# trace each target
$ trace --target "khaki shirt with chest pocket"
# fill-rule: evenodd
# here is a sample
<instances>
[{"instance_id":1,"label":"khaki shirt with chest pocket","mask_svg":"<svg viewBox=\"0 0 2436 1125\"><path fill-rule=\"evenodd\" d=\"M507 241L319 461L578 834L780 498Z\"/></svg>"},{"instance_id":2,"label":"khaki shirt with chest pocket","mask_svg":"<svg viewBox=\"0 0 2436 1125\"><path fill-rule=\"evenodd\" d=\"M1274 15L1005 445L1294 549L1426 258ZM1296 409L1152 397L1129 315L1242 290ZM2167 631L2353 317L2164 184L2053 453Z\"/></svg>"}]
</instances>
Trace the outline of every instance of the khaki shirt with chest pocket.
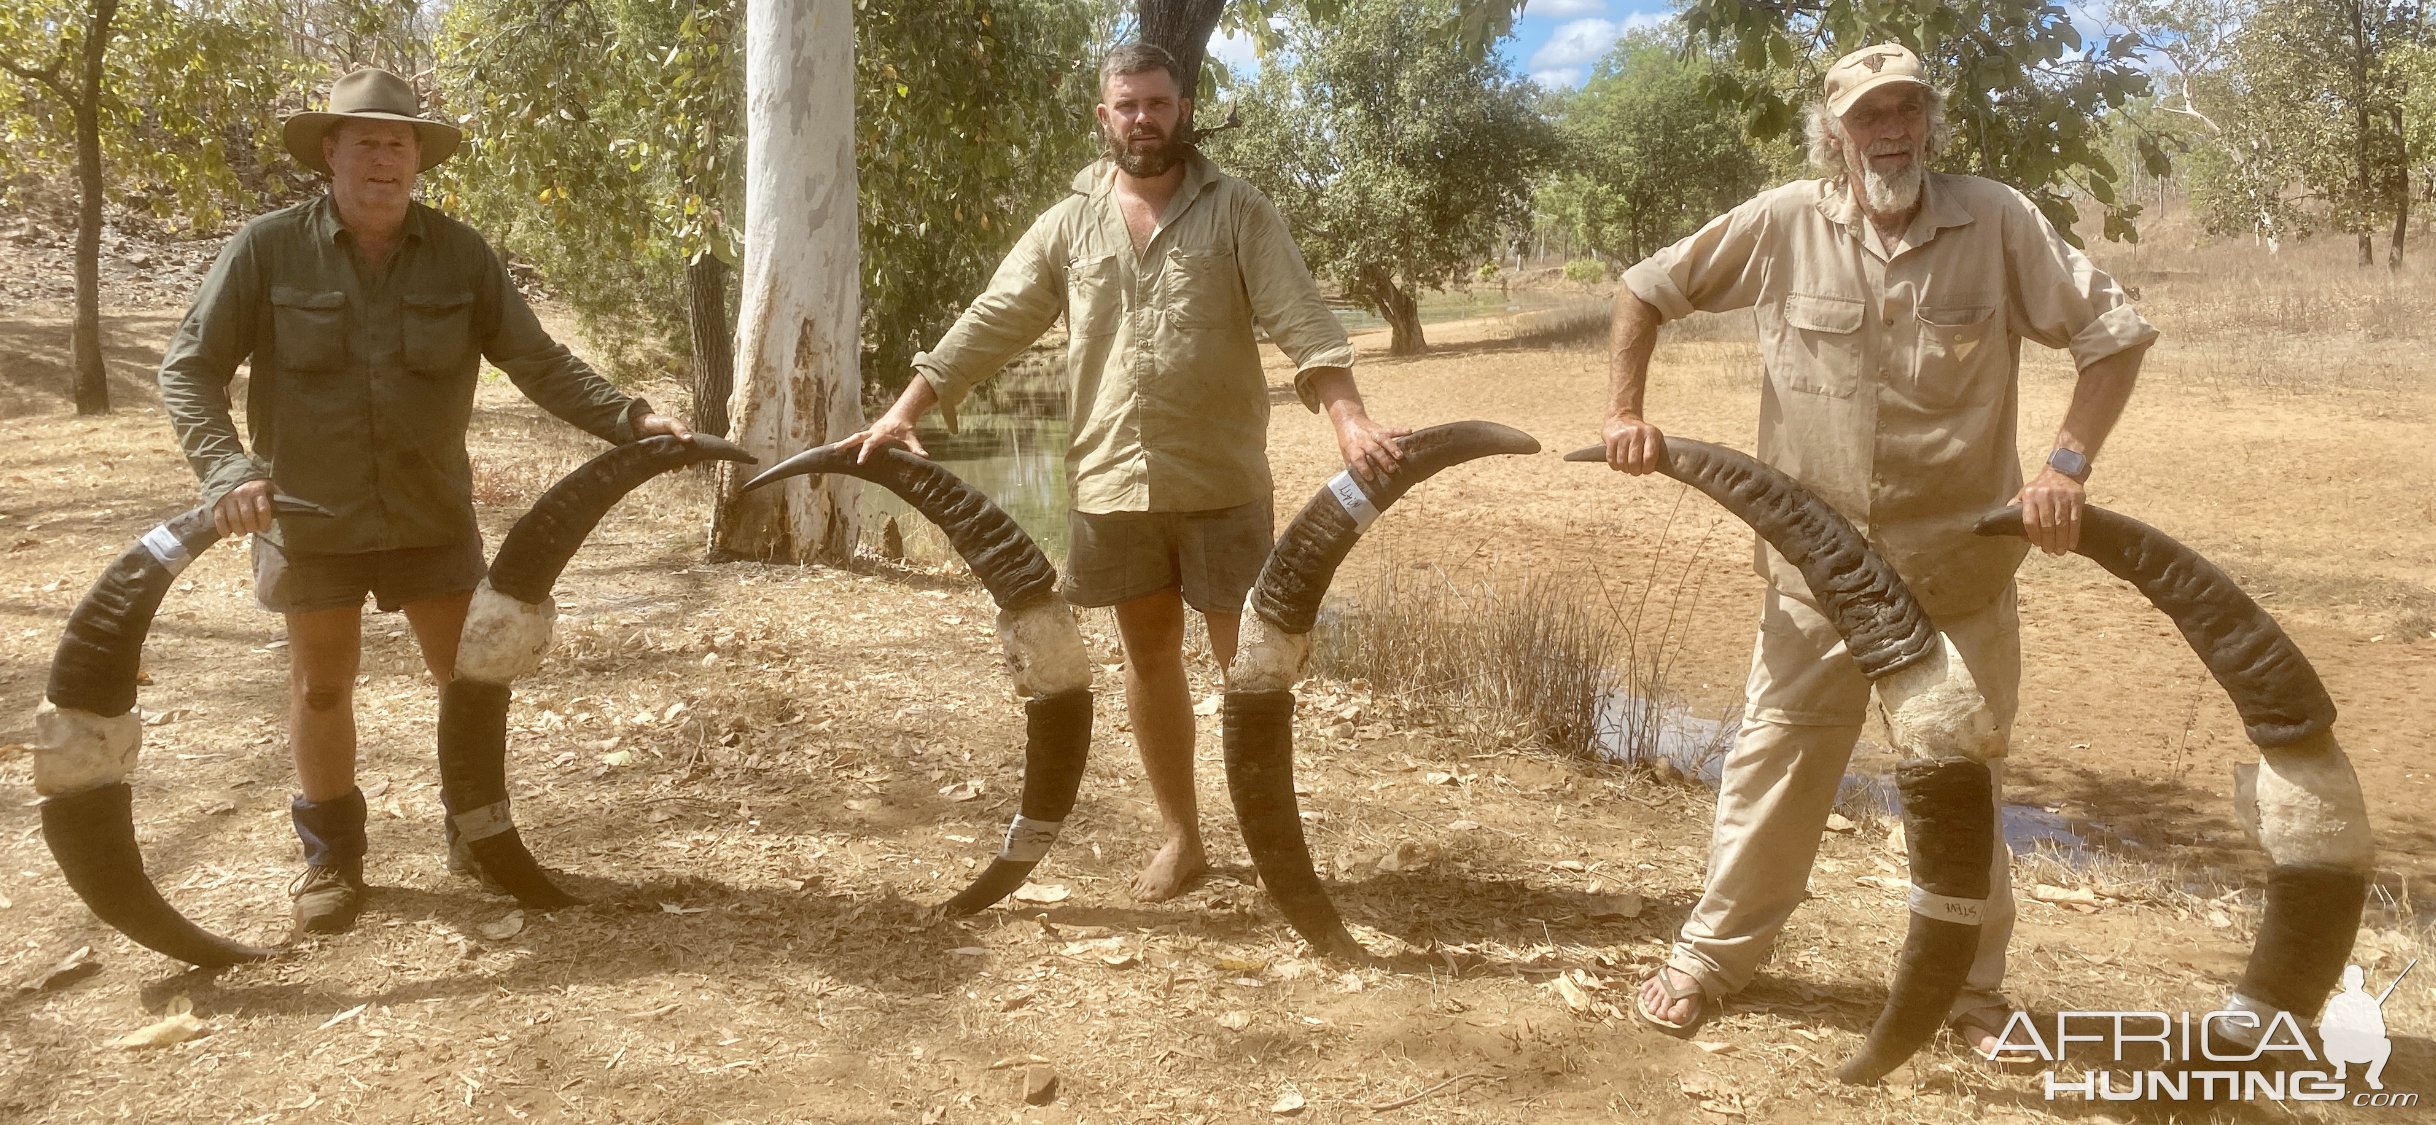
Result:
<instances>
[{"instance_id":1,"label":"khaki shirt with chest pocket","mask_svg":"<svg viewBox=\"0 0 2436 1125\"><path fill-rule=\"evenodd\" d=\"M2058 234L2028 199L2005 185L1979 177L1930 174L1921 211L1901 235L1882 243L1840 182L1803 180L1763 193L1626 271L1625 284L1669 320L1698 311L1753 309L1766 370L1758 447L1759 459L1795 477L1855 523L1934 617L1965 615L1993 603L2009 584L2027 546L2021 539L1976 537L1970 529L1980 515L2010 503L2023 486L2016 440L2020 344L2025 339L2070 352L2077 368L2156 340L2157 330L2137 314L2115 282ZM1795 569L1763 541L1757 548L1758 570L1777 589L1805 596L1808 587Z\"/></svg>"},{"instance_id":2,"label":"khaki shirt with chest pocket","mask_svg":"<svg viewBox=\"0 0 2436 1125\"><path fill-rule=\"evenodd\" d=\"M1297 365L1296 391L1308 408L1318 409L1309 379L1319 368L1350 368L1354 355L1341 325L1327 306L1277 211L1262 195L1195 153L1188 157L1183 181L1142 252L1136 253L1113 191L1113 166L1102 160L1076 177L1071 194L1041 216L1006 257L986 290L915 367L938 394L944 419L953 429L956 408L975 385L994 375L1064 314L1070 421L1066 466L1074 507L1081 512L1200 511L1238 506L1270 495L1265 445L1270 404L1254 331L1255 325Z\"/></svg>"}]
</instances>

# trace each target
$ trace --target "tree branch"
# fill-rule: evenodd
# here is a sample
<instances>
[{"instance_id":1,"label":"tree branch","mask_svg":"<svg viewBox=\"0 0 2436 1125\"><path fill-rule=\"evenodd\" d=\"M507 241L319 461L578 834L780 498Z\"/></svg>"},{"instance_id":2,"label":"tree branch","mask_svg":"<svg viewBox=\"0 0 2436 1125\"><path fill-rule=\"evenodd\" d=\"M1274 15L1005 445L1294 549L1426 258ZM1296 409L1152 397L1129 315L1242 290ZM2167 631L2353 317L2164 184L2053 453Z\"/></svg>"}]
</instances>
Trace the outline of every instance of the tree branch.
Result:
<instances>
[{"instance_id":1,"label":"tree branch","mask_svg":"<svg viewBox=\"0 0 2436 1125\"><path fill-rule=\"evenodd\" d=\"M60 72L65 62L64 55L53 60L50 66L41 70L36 70L22 65L10 59L0 58L0 67L5 69L23 79L44 85L73 104L75 100L73 93L60 81Z\"/></svg>"}]
</instances>

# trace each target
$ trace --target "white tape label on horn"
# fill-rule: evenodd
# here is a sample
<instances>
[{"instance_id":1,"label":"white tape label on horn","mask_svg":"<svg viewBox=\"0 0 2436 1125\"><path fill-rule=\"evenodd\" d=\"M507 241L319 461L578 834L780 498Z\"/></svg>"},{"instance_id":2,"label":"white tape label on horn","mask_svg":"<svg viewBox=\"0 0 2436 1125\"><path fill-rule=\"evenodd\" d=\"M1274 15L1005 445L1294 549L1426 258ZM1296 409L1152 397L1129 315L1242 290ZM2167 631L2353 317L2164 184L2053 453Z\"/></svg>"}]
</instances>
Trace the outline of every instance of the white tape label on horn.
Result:
<instances>
[{"instance_id":1,"label":"white tape label on horn","mask_svg":"<svg viewBox=\"0 0 2436 1125\"><path fill-rule=\"evenodd\" d=\"M1910 910L1916 914L1931 919L1969 925L1980 925L1984 921L1985 901L1937 895L1915 885L1910 887L1907 899Z\"/></svg>"},{"instance_id":2,"label":"white tape label on horn","mask_svg":"<svg viewBox=\"0 0 2436 1125\"><path fill-rule=\"evenodd\" d=\"M1035 820L1018 814L1011 822L999 858L1016 862L1037 862L1045 856L1062 829L1062 822Z\"/></svg>"},{"instance_id":3,"label":"white tape label on horn","mask_svg":"<svg viewBox=\"0 0 2436 1125\"><path fill-rule=\"evenodd\" d=\"M1374 524L1381 514L1349 470L1339 473L1328 481L1326 487L1354 522L1357 534L1365 532Z\"/></svg>"},{"instance_id":4,"label":"white tape label on horn","mask_svg":"<svg viewBox=\"0 0 2436 1125\"><path fill-rule=\"evenodd\" d=\"M515 828L508 800L502 800L451 817L461 841L471 842L502 834Z\"/></svg>"},{"instance_id":5,"label":"white tape label on horn","mask_svg":"<svg viewBox=\"0 0 2436 1125\"><path fill-rule=\"evenodd\" d=\"M193 559L193 555L166 523L156 526L143 535L139 543L172 575L179 574Z\"/></svg>"}]
</instances>

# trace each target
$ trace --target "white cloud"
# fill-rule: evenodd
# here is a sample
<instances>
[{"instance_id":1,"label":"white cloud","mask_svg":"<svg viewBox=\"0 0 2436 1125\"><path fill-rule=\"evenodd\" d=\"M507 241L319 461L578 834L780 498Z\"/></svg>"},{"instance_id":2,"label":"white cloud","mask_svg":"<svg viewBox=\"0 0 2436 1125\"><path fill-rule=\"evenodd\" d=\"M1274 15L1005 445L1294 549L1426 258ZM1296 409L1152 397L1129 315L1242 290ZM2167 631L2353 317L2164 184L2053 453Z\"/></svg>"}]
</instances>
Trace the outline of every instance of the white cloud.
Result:
<instances>
[{"instance_id":1,"label":"white cloud","mask_svg":"<svg viewBox=\"0 0 2436 1125\"><path fill-rule=\"evenodd\" d=\"M1606 0L1529 0L1524 14L1531 17L1569 17L1603 15L1606 9Z\"/></svg>"},{"instance_id":2,"label":"white cloud","mask_svg":"<svg viewBox=\"0 0 2436 1125\"><path fill-rule=\"evenodd\" d=\"M1208 56L1225 64L1229 70L1239 76L1249 76L1258 72L1259 67L1257 51L1250 35L1242 32L1228 32L1212 40L1207 51Z\"/></svg>"},{"instance_id":3,"label":"white cloud","mask_svg":"<svg viewBox=\"0 0 2436 1125\"><path fill-rule=\"evenodd\" d=\"M1535 72L1528 76L1542 88L1552 90L1578 87L1586 72L1580 67L1565 67Z\"/></svg>"},{"instance_id":4,"label":"white cloud","mask_svg":"<svg viewBox=\"0 0 2436 1125\"><path fill-rule=\"evenodd\" d=\"M1619 21L1596 18L1575 20L1560 26L1530 58L1528 65L1533 71L1546 71L1589 64L1603 56L1626 31L1659 25L1668 18L1664 13L1636 12Z\"/></svg>"}]
</instances>

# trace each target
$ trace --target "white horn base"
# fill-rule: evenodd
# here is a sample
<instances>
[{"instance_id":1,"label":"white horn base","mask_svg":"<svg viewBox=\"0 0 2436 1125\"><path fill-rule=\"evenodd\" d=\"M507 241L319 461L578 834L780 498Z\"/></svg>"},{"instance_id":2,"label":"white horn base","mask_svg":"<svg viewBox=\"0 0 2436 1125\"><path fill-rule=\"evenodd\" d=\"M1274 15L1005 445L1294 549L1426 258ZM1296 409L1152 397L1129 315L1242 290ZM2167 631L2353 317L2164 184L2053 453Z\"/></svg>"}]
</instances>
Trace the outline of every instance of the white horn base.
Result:
<instances>
[{"instance_id":1,"label":"white horn base","mask_svg":"<svg viewBox=\"0 0 2436 1125\"><path fill-rule=\"evenodd\" d=\"M1055 596L1045 596L1012 610L1000 610L996 623L1005 661L1019 697L1040 698L1091 687L1092 671L1085 646L1071 610Z\"/></svg>"},{"instance_id":2,"label":"white horn base","mask_svg":"<svg viewBox=\"0 0 2436 1125\"><path fill-rule=\"evenodd\" d=\"M34 759L34 783L37 793L46 797L64 796L123 781L135 767L142 739L141 719L133 712L107 717L76 709L58 707L46 698L38 707L36 718L38 737Z\"/></svg>"},{"instance_id":3,"label":"white horn base","mask_svg":"<svg viewBox=\"0 0 2436 1125\"><path fill-rule=\"evenodd\" d=\"M2352 765L2329 731L2292 746L2262 752L2261 762L2236 766L2235 812L2238 820L2275 863L2327 865L2365 872L2373 864L2374 844L2364 799Z\"/></svg>"},{"instance_id":4,"label":"white horn base","mask_svg":"<svg viewBox=\"0 0 2436 1125\"><path fill-rule=\"evenodd\" d=\"M553 598L536 605L498 593L485 579L475 590L462 632L455 669L457 677L505 686L537 669L554 642L557 612Z\"/></svg>"},{"instance_id":5,"label":"white horn base","mask_svg":"<svg viewBox=\"0 0 2436 1125\"><path fill-rule=\"evenodd\" d=\"M1909 758L1963 757L1982 762L2001 756L2002 746L1997 720L1954 643L1940 631L1931 655L1875 681L1879 701L1893 744Z\"/></svg>"},{"instance_id":6,"label":"white horn base","mask_svg":"<svg viewBox=\"0 0 2436 1125\"><path fill-rule=\"evenodd\" d=\"M1226 672L1226 691L1287 691L1302 678L1309 661L1313 642L1310 633L1289 633L1263 618L1253 608L1248 595L1246 605L1240 618L1238 652Z\"/></svg>"}]
</instances>

